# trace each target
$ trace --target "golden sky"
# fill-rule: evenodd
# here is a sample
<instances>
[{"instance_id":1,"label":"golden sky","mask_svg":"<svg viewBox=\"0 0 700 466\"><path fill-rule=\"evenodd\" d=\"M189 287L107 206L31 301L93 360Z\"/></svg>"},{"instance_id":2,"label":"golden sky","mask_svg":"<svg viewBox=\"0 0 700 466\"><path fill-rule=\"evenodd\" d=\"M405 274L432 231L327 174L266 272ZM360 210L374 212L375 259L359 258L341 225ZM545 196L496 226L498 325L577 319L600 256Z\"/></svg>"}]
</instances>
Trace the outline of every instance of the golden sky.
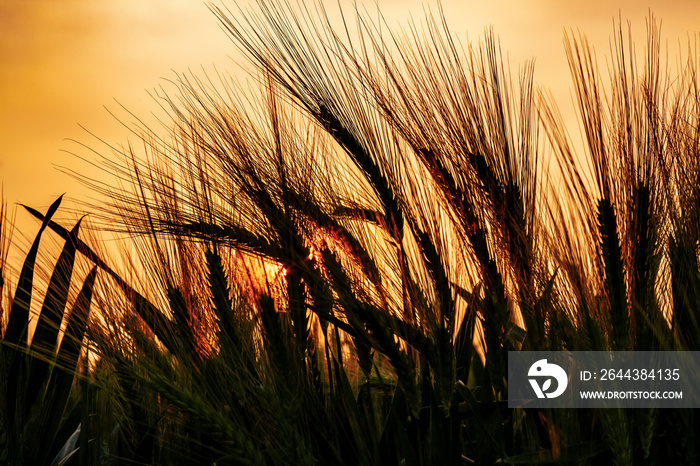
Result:
<instances>
[{"instance_id":1,"label":"golden sky","mask_svg":"<svg viewBox=\"0 0 700 466\"><path fill-rule=\"evenodd\" d=\"M88 152L66 139L75 139L98 148L95 141L79 125L112 143L124 143L128 134L103 107L119 111L118 101L138 115L146 115L157 106L147 93L176 72L216 68L243 75L235 62L239 58L233 46L203 2L194 0L3 0L0 4L0 178L8 204L20 202L44 209L63 191L73 198L85 199L88 194L76 181L56 170L55 164L70 167L85 166L63 151L74 151L89 157ZM662 36L667 44L672 66L680 48L685 52L689 36L700 29L700 0L613 1L519 0L444 1L443 6L451 29L466 44L466 38L477 40L487 26L493 26L514 73L525 59L536 58L536 82L553 92L565 117L571 119L570 81L562 43L564 29L577 29L586 34L596 48L600 66L603 71L614 20L619 15L631 21L635 37L644 38L646 17L650 10L662 21ZM437 12L437 1L377 1L389 25L405 25L410 16L419 21L426 6ZM371 12L375 9L375 1L364 3ZM19 212L18 225L23 225L24 212ZM234 2L225 2L233 12L237 10ZM637 41L641 55L644 40ZM335 9L336 2L332 0L327 8Z\"/></svg>"}]
</instances>

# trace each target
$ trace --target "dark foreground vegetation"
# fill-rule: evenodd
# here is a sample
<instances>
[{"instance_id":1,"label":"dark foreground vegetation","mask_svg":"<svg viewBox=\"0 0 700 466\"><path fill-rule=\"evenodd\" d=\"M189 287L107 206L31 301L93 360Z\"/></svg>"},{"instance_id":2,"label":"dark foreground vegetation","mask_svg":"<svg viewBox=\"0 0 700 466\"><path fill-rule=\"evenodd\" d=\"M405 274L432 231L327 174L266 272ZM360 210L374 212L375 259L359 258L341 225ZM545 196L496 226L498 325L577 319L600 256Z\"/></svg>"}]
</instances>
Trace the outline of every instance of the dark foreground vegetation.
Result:
<instances>
[{"instance_id":1,"label":"dark foreground vegetation","mask_svg":"<svg viewBox=\"0 0 700 466\"><path fill-rule=\"evenodd\" d=\"M441 19L432 18L395 35L359 13L346 16L346 29L332 29L324 11L314 6L302 12L264 2L257 14L212 10L257 69L258 97L224 76L180 76L155 97L169 117L162 128L133 125L136 145L96 148L106 181L83 178L104 201L89 208L92 230L125 234L131 242L116 261L90 236L52 220L61 200L43 212L25 208L42 226L15 276L5 266L10 242L8 212L2 212L2 344L0 348L0 465L205 464L331 465L604 464L697 464L698 419L693 410L582 410L508 409L506 353L519 350L699 350L700 108L697 50L691 48L672 73L662 62L660 32L655 20L648 21L648 42L634 54L625 27L615 30L608 74L600 73L583 36L565 40L586 146L577 154L552 101L534 85L531 63L513 79L493 35L463 50ZM61 239L63 250L44 278L38 273L48 237Z\"/></svg>"}]
</instances>

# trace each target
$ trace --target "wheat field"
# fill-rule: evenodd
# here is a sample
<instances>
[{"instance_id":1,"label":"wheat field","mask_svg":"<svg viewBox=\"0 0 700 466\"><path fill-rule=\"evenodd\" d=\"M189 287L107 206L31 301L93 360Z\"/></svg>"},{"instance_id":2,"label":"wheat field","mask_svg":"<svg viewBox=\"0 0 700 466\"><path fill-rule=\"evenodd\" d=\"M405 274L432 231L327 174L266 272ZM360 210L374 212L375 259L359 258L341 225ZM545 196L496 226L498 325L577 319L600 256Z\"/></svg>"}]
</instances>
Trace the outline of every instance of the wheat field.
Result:
<instances>
[{"instance_id":1,"label":"wheat field","mask_svg":"<svg viewBox=\"0 0 700 466\"><path fill-rule=\"evenodd\" d=\"M695 314L700 304L700 107L698 49L692 42L674 69L663 56L659 22L649 17L646 44L632 44L628 25L616 24L611 40L613 53L604 72L583 34L566 33L565 44L584 147L579 149L550 94L535 83L533 62L512 73L495 34L487 32L479 42L462 45L440 14L428 15L405 31L393 31L359 11L346 12L344 31L333 28L321 4L299 11L288 5L263 1L245 15L210 6L234 44L248 57L257 87L252 92L223 72L178 75L153 97L168 118L155 128L130 115L133 139L123 145L97 139L82 146L106 177L75 176L92 189L97 200L82 204L71 227L54 220L61 197L45 212L23 206L42 225L14 277L7 266L13 218L3 206L0 237L2 341L0 348L0 465L166 464L375 465L562 464L696 464L696 424L693 410L507 408L507 351L699 350L700 330ZM47 236L62 242L56 261L43 266ZM116 254L100 243L100 233L127 239Z\"/></svg>"}]
</instances>

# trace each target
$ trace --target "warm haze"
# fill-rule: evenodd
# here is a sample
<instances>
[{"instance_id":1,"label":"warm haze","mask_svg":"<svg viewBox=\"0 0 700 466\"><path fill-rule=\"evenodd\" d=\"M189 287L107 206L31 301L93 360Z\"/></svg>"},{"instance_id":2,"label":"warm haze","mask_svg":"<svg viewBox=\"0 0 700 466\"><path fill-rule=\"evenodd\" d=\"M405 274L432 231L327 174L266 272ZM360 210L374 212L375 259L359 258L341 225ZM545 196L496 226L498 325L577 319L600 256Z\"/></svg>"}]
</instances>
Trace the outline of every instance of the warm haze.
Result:
<instances>
[{"instance_id":1,"label":"warm haze","mask_svg":"<svg viewBox=\"0 0 700 466\"><path fill-rule=\"evenodd\" d=\"M122 144L129 135L104 108L114 111L128 122L129 118L119 107L118 101L138 116L148 116L158 105L146 94L176 72L220 69L244 77L238 53L204 3L199 1L91 1L68 0L59 4L46 0L27 1L6 0L0 6L0 177L6 201L11 205L19 202L43 208L64 191L70 198L85 199L89 193L74 180L57 170L54 166L85 167L65 150L89 156L88 152L66 139L74 139L97 148L96 142L80 125L109 143ZM645 20L650 11L662 22L662 36L672 61L680 49L684 51L700 20L700 3L693 1L560 2L551 0L482 2L470 0L462 2L444 1L443 6L450 28L460 39L476 41L487 27L493 26L514 73L525 60L535 58L535 82L552 92L573 134L577 131L570 96L571 83L562 44L564 30L579 30L587 35L597 53L600 67L604 70L614 18L631 21L638 48L644 44ZM405 26L411 18L421 19L424 9L438 10L438 3L413 0L407 2L381 1L377 3L390 27ZM17 222L21 225L33 225L22 212ZM373 2L361 2L369 12L377 8ZM334 2L328 2L329 11L337 7ZM342 0L342 4L348 9L352 3ZM230 2L225 5L235 11L235 4Z\"/></svg>"},{"instance_id":2,"label":"warm haze","mask_svg":"<svg viewBox=\"0 0 700 466\"><path fill-rule=\"evenodd\" d=\"M700 62L697 6L527 2L421 4L310 0L302 5L268 0L222 5L163 3L70 3L55 11L48 3L3 7L3 75L1 163L5 202L38 207L20 211L15 224L32 245L8 239L0 209L0 465L167 464L354 465L583 464L700 464L700 418L681 405L630 406L632 399L698 400L692 380L678 376L681 392L665 392L653 366L639 380L619 370L614 378L643 382L633 390L580 391L572 385L580 366L559 367L558 375L509 359L514 352L696 352L700 350L700 272L697 245L700 241ZM530 399L509 389L531 385L537 398L548 392L604 401L593 409L523 409L510 403ZM110 250L85 231L88 222L97 234L123 233L129 241ZM62 194L102 206L78 205L77 212L92 212L84 227ZM539 390L510 371L543 378ZM570 101L580 106L582 140ZM679 374L700 373L699 366L673 369Z\"/></svg>"}]
</instances>

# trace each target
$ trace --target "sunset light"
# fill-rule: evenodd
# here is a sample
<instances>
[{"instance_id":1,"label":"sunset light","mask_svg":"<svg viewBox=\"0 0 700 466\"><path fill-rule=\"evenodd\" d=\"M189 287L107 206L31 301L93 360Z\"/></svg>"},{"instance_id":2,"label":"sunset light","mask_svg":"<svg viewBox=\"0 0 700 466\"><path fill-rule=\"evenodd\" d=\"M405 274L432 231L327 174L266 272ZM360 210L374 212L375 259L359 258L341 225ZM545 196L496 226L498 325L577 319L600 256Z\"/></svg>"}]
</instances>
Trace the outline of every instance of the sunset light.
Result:
<instances>
[{"instance_id":1,"label":"sunset light","mask_svg":"<svg viewBox=\"0 0 700 466\"><path fill-rule=\"evenodd\" d=\"M700 386L700 3L696 1L613 2L509 1L237 2L68 0L64 2L8 0L0 6L0 380L0 465L369 465L574 464L579 465L698 464Z\"/></svg>"}]
</instances>

